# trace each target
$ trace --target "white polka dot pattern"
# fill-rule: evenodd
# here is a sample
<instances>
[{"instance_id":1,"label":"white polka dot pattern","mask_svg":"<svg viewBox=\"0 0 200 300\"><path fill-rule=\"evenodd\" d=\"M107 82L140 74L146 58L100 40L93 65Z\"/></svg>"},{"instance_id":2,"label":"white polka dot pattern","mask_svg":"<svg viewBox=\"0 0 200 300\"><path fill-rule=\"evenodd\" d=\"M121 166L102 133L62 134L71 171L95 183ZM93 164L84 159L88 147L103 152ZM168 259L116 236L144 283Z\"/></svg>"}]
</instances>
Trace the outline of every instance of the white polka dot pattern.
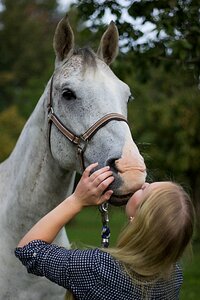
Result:
<instances>
[{"instance_id":1,"label":"white polka dot pattern","mask_svg":"<svg viewBox=\"0 0 200 300\"><path fill-rule=\"evenodd\" d=\"M182 282L182 273L179 266L177 265L173 276L169 281L159 280L148 288L140 285L134 284L132 280L123 272L120 263L113 259L111 255L98 249L82 250L68 250L62 247L56 245L45 243L44 241L36 240L21 248L16 248L15 254L27 268L28 272L39 276L43 276L63 287L72 291L76 297L76 299L85 300L139 300L143 299L160 300L171 300L179 299L179 293Z\"/></svg>"}]
</instances>

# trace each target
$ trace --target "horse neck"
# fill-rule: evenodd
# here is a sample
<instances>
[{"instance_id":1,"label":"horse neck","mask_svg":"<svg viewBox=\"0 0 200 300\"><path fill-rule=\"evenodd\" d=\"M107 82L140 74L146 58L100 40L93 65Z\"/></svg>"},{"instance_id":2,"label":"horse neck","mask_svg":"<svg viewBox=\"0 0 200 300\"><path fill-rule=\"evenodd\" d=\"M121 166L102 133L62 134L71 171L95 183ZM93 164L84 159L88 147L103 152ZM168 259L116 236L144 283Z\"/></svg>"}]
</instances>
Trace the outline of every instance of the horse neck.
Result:
<instances>
[{"instance_id":1,"label":"horse neck","mask_svg":"<svg viewBox=\"0 0 200 300\"><path fill-rule=\"evenodd\" d=\"M25 126L11 155L5 162L2 167L1 172L4 174L2 178L5 187L3 195L6 195L6 199L2 199L5 204L7 213L12 207L12 217L16 219L24 218L25 214L32 225L35 221L35 217L39 218L53 208L62 200L65 198L67 193L72 191L72 187L74 180L73 172L64 170L58 166L52 157L49 150L47 133L48 127L47 115L45 110L46 106L46 98L48 95L48 88L47 88L37 105L34 111Z\"/></svg>"}]
</instances>

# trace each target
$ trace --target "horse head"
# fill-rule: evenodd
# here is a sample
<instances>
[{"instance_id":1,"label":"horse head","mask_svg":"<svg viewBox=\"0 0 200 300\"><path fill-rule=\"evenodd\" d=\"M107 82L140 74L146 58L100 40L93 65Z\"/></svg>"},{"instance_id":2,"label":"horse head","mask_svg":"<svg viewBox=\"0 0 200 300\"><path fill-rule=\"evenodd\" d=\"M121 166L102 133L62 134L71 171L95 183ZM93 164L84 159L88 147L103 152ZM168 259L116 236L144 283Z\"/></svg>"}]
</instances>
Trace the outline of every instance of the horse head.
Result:
<instances>
[{"instance_id":1,"label":"horse head","mask_svg":"<svg viewBox=\"0 0 200 300\"><path fill-rule=\"evenodd\" d=\"M130 90L128 86L118 78L114 74L109 66L116 56L118 51L118 30L112 21L103 35L97 53L87 48L77 49L74 48L74 35L69 23L68 18L64 17L57 26L54 38L54 49L56 54L55 69L51 83L49 107L49 115L50 123L52 122L49 138L50 148L53 157L62 169L73 170L82 173L81 160L85 167L92 163L99 162L98 168L108 165L111 167L115 179L110 187L114 192L110 200L113 205L121 205L125 204L132 193L141 187L145 180L146 174L146 169L143 158L140 154L138 149L132 138L130 130L126 122L127 114L127 103L130 96ZM111 116L105 121L104 116ZM78 151L82 153L79 160ZM84 139L85 135L90 135L89 137Z\"/></svg>"}]
</instances>

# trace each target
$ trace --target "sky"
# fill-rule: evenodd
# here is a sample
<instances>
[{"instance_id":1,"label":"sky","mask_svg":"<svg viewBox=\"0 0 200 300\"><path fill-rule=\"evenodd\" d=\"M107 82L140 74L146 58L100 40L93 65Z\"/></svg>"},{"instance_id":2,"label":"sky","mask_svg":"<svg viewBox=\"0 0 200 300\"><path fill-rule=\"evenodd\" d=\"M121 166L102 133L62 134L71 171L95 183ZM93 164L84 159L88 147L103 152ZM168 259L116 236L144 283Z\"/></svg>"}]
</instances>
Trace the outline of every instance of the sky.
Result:
<instances>
[{"instance_id":1,"label":"sky","mask_svg":"<svg viewBox=\"0 0 200 300\"><path fill-rule=\"evenodd\" d=\"M59 6L60 9L64 11L67 11L71 3L75 3L78 1L76 0L58 0Z\"/></svg>"}]
</instances>

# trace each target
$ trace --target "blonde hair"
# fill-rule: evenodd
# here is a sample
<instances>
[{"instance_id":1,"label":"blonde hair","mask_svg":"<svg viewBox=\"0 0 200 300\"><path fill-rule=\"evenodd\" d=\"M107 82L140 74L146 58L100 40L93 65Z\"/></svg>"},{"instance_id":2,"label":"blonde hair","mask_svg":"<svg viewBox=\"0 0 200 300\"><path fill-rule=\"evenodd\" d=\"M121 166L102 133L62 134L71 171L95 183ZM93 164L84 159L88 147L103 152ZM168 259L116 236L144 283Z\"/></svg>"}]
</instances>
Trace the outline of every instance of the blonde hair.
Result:
<instances>
[{"instance_id":1,"label":"blonde hair","mask_svg":"<svg viewBox=\"0 0 200 300\"><path fill-rule=\"evenodd\" d=\"M71 293L73 292L67 291L65 295L65 296L64 300L74 300L75 298L73 294Z\"/></svg>"},{"instance_id":2,"label":"blonde hair","mask_svg":"<svg viewBox=\"0 0 200 300\"><path fill-rule=\"evenodd\" d=\"M174 265L181 256L186 248L190 243L192 238L194 223L194 209L191 200L189 196L180 185L170 182L163 182L159 186L146 193L144 198L142 199L132 222L129 222L119 236L116 247L102 250L109 253L122 264L125 270L132 278L134 283L143 285L154 284L160 278L166 279L173 276ZM66 299L74 299L70 292Z\"/></svg>"},{"instance_id":3,"label":"blonde hair","mask_svg":"<svg viewBox=\"0 0 200 300\"><path fill-rule=\"evenodd\" d=\"M141 201L133 221L129 223L120 235L115 249L108 249L109 253L123 264L128 273L134 272L143 276L153 276L158 275L164 278L169 274L177 260L181 257L186 248L190 243L192 237L194 224L194 211L192 203L188 194L184 191L182 187L177 184L170 182L163 182L159 186L146 193L145 197Z\"/></svg>"}]
</instances>

